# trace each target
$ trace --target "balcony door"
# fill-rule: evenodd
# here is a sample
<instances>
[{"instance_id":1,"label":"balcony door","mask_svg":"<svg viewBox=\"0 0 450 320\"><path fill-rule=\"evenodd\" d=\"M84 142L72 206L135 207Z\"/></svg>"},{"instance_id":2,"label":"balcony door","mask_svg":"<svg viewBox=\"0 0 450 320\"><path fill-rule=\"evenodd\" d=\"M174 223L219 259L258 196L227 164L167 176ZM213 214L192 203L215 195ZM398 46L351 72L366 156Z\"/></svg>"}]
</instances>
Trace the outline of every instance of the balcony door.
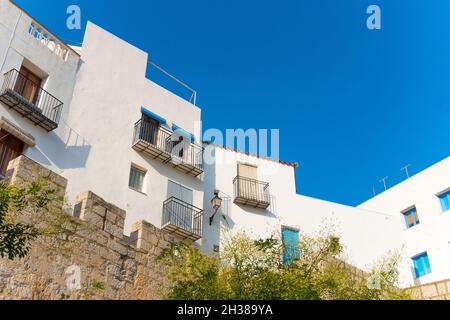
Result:
<instances>
[{"instance_id":1,"label":"balcony door","mask_svg":"<svg viewBox=\"0 0 450 320\"><path fill-rule=\"evenodd\" d=\"M42 83L42 79L40 78L28 69L26 67L22 66L20 70L20 74L17 77L15 86L14 90L24 98L36 105L37 105L39 96L39 90Z\"/></svg>"},{"instance_id":2,"label":"balcony door","mask_svg":"<svg viewBox=\"0 0 450 320\"><path fill-rule=\"evenodd\" d=\"M159 147L163 147L158 145L158 136L160 124L158 121L144 114L142 114L142 120L141 135L141 139L148 142L153 145Z\"/></svg>"},{"instance_id":3,"label":"balcony door","mask_svg":"<svg viewBox=\"0 0 450 320\"><path fill-rule=\"evenodd\" d=\"M183 186L180 184L169 179L168 184L168 199L172 197L177 198L176 204L170 207L172 211L171 213L172 217L175 217L176 224L186 230L193 230L193 216L194 212L191 206L193 203L193 190Z\"/></svg>"},{"instance_id":4,"label":"balcony door","mask_svg":"<svg viewBox=\"0 0 450 320\"><path fill-rule=\"evenodd\" d=\"M24 142L23 142L4 130L0 130L0 178L3 179L5 178L8 165L10 161L16 158L22 154L24 147Z\"/></svg>"},{"instance_id":5,"label":"balcony door","mask_svg":"<svg viewBox=\"0 0 450 320\"><path fill-rule=\"evenodd\" d=\"M239 195L248 199L254 200L258 200L258 188L257 177L258 179L257 171L257 167L247 164L238 164L238 176L244 179L239 179Z\"/></svg>"}]
</instances>

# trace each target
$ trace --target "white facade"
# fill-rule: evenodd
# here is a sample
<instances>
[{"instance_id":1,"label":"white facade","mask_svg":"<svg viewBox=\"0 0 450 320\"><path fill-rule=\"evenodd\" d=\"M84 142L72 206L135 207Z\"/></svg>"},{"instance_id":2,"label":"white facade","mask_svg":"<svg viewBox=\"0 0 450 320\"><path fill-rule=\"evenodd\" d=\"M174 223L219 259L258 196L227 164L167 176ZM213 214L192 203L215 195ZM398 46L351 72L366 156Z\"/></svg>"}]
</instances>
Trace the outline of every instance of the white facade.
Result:
<instances>
[{"instance_id":1,"label":"white facade","mask_svg":"<svg viewBox=\"0 0 450 320\"><path fill-rule=\"evenodd\" d=\"M385 213L346 206L313 198L302 196L296 193L294 165L265 159L220 147L208 146L205 152L216 156L216 163L205 165L205 196L204 207L205 211L204 228L204 236L202 240L202 248L207 252L212 252L230 235L243 232L256 239L268 237L280 234L283 226L299 230L299 235L306 234L311 235L320 231L324 228L332 227L333 234L339 237L344 247L343 257L348 262L364 270L368 270L377 260L393 251L402 251L403 241L397 219ZM250 164L257 167L258 175L257 180L269 183L271 203L267 210L234 203L235 193L233 189L233 180L238 175L237 168L239 163ZM212 226L209 226L209 216L214 212L210 202L216 189L220 192L220 196L224 199L224 203L214 220ZM402 275L402 283L409 283L409 273Z\"/></svg>"},{"instance_id":2,"label":"white facade","mask_svg":"<svg viewBox=\"0 0 450 320\"><path fill-rule=\"evenodd\" d=\"M0 115L35 138L36 146L25 149L24 154L55 171L60 172L61 163L65 160L66 140L70 134L70 128L65 125L74 88L75 78L79 63L79 56L41 26L42 33L46 34L55 39L55 43L60 45L60 51L56 52L55 46L50 46L45 42L37 40L34 33L30 34L30 28L33 24L37 26L37 22L10 2L6 0L0 0L0 84L4 84L4 74L14 69L19 70L23 64L43 79L42 88L64 103L58 129L49 133L7 106L0 102ZM66 52L62 58L62 49Z\"/></svg>"},{"instance_id":3,"label":"white facade","mask_svg":"<svg viewBox=\"0 0 450 320\"><path fill-rule=\"evenodd\" d=\"M90 190L127 211L125 230L129 233L132 224L143 219L159 227L164 227L162 219L164 202L174 195L197 209L203 209L203 225L200 231L203 235L197 243L206 252L220 250L222 240L226 235L244 231L256 239L280 233L282 226L298 229L301 234L312 234L329 225L334 226L334 235L339 236L345 248L344 257L349 263L366 270L378 259L391 251L400 251L404 258L401 267L401 284L405 286L450 278L449 213L442 213L436 195L450 187L450 157L356 208L303 196L296 194L295 165L263 158L207 144L202 174L195 173L200 167L182 170L173 157L173 151L160 146L152 147L143 143L144 147L135 145L136 132L143 133L142 129L136 126L145 109L156 117L165 134L173 134L175 125L194 136L192 146L201 142L201 109L146 78L148 54L89 22L82 46L74 51L8 0L0 0L0 84L5 82L4 74L13 69L19 70L24 66L43 79L42 88L63 102L64 106L57 128L49 132L34 123L6 104L0 101L0 127L3 120L14 125L33 139L23 151L25 155L67 178L69 201L73 203L77 194ZM268 186L268 201L264 200L259 208L235 203L236 193L233 182L238 175L238 164L253 165L252 177ZM419 279L414 279L411 269L411 257L426 251L429 255L433 272ZM414 205L418 208L420 224L407 230L401 212ZM140 191L129 187L131 165L145 174ZM224 201L210 226L210 218L214 212L210 202L217 189ZM165 155L154 156L158 150L165 151Z\"/></svg>"},{"instance_id":4,"label":"white facade","mask_svg":"<svg viewBox=\"0 0 450 320\"><path fill-rule=\"evenodd\" d=\"M143 219L161 228L161 215L163 202L168 199L168 181L172 180L192 190L193 195L192 204L200 208L203 201L202 180L175 170L169 165L162 163L132 149L132 143L135 123L141 118L141 107L145 107L152 112L166 119L171 124L175 124L196 136L196 140L200 141L200 125L201 109L159 86L145 77L147 66L148 54L138 49L89 22L81 50L81 66L79 71L69 115L69 125L75 129L78 136L73 141L73 158L68 157L68 162L63 171L63 175L69 179L68 190L71 199L88 188L97 194L127 211L125 231L130 231L131 224ZM144 182L143 193L128 188L131 163L147 171ZM79 140L85 141L84 147L76 145Z\"/></svg>"},{"instance_id":5,"label":"white facade","mask_svg":"<svg viewBox=\"0 0 450 320\"><path fill-rule=\"evenodd\" d=\"M422 284L450 278L450 211L444 212L438 196L450 189L450 157L447 158L371 199L358 206L358 208L383 212L390 215L396 224L405 244L404 252L406 261L405 265L411 267L411 258L427 251L431 267L431 273L417 279L412 280L417 284ZM408 229L402 212L414 206L416 207L420 223ZM402 272L413 274L410 270L406 269Z\"/></svg>"}]
</instances>

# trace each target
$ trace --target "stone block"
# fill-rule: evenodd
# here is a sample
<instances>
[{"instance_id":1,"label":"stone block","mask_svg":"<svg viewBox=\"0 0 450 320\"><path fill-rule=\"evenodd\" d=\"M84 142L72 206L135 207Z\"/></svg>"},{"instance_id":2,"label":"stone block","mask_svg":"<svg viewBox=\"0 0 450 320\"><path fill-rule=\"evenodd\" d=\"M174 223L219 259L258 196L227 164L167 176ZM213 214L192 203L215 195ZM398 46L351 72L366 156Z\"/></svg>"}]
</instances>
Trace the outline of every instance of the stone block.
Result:
<instances>
[{"instance_id":1,"label":"stone block","mask_svg":"<svg viewBox=\"0 0 450 320\"><path fill-rule=\"evenodd\" d=\"M422 286L421 290L422 294L422 297L426 299L429 299L438 295L438 292L435 284L428 284L430 285L426 285Z\"/></svg>"},{"instance_id":2,"label":"stone block","mask_svg":"<svg viewBox=\"0 0 450 320\"><path fill-rule=\"evenodd\" d=\"M438 295L440 295L444 296L448 293L447 288L447 286L445 282L440 282L436 284L437 288Z\"/></svg>"}]
</instances>

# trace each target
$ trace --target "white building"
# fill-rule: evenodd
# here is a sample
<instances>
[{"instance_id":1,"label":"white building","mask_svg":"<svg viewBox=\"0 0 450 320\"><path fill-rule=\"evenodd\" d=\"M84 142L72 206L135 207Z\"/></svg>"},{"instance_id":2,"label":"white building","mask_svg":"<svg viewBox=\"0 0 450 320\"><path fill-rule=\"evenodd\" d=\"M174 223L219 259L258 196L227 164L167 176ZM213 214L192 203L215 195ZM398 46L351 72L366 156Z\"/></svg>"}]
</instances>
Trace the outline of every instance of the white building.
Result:
<instances>
[{"instance_id":1,"label":"white building","mask_svg":"<svg viewBox=\"0 0 450 320\"><path fill-rule=\"evenodd\" d=\"M3 175L10 160L22 153L68 179L68 198L73 204L76 195L89 189L128 211L125 229L129 231L134 222L144 219L158 227L176 228L171 224L172 211L177 210L184 214L195 212L198 216L187 232L180 228L181 232L196 241L201 235L201 207L203 200L203 190L201 176L203 172L200 132L201 109L145 78L148 61L148 55L91 23L87 26L82 48L70 48L26 13L8 0L0 0L0 48L2 83L0 116L2 127L1 155ZM179 220L179 226L188 222Z\"/></svg>"},{"instance_id":2,"label":"white building","mask_svg":"<svg viewBox=\"0 0 450 320\"><path fill-rule=\"evenodd\" d=\"M421 277L413 277L413 281L418 285L450 278L450 157L447 158L371 199L358 206L358 208L383 212L391 216L396 227L397 232L402 234L405 246L404 250L406 263L402 273L415 275L416 271L410 269L415 263Z\"/></svg>"},{"instance_id":3,"label":"white building","mask_svg":"<svg viewBox=\"0 0 450 320\"><path fill-rule=\"evenodd\" d=\"M220 243L230 235L243 232L257 239L282 234L284 231L310 235L320 231L324 228L332 227L333 234L339 237L344 247L344 258L350 263L364 270L368 270L378 259L395 250L401 251L403 244L402 233L398 226L397 219L389 214L352 207L299 195L296 192L295 177L295 164L271 160L221 147L209 145L204 152L215 155L217 161L213 164L205 164L205 196L204 203L205 213L214 212L210 202L216 189L220 191L219 196L225 200L214 218L212 226L209 226L209 215L205 214L202 247L207 252L220 250ZM410 283L411 274L402 274L402 282L406 284Z\"/></svg>"},{"instance_id":4,"label":"white building","mask_svg":"<svg viewBox=\"0 0 450 320\"><path fill-rule=\"evenodd\" d=\"M28 15L10 2L5 0L0 0L0 99L1 135L8 143L2 145L2 154L0 166L0 174L4 176L8 162L13 157L23 153L29 157L53 169L57 169L65 159L66 138L70 133L70 129L65 124L67 118L80 59L79 55Z\"/></svg>"},{"instance_id":5,"label":"white building","mask_svg":"<svg viewBox=\"0 0 450 320\"><path fill-rule=\"evenodd\" d=\"M201 110L195 105L179 97L146 78L148 54L89 22L82 46L75 48L68 46L26 13L8 0L0 0L0 129L0 173L5 176L6 164L16 156L23 154L67 178L69 200L73 203L77 194L90 190L127 211L125 230L129 232L133 223L144 220L175 234L195 241L206 253L220 250L224 235L245 231L257 239L277 233L285 237L297 238L306 233L310 234L329 224L335 225L335 233L344 244L347 261L362 269L366 269L379 258L393 250L401 251L405 258L401 267L401 279L404 286L450 278L449 215L442 210L449 200L447 193L450 187L449 158L356 208L298 195L295 183L295 164L272 160L208 144L204 144L205 156L214 155L215 161L204 161L201 131ZM211 202L216 189L223 202L216 214ZM413 265L422 272L417 279ZM430 268L424 255L425 251L429 258ZM405 222L415 227L406 229ZM420 219L418 224L414 206Z\"/></svg>"}]
</instances>

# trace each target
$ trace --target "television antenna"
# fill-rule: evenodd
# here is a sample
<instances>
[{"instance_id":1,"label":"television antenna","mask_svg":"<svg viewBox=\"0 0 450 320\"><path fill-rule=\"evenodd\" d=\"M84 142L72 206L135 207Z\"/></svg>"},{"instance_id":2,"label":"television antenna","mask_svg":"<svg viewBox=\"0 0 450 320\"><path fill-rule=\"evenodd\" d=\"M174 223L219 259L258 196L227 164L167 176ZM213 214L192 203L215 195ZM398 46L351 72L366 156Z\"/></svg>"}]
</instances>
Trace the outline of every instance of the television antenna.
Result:
<instances>
[{"instance_id":1,"label":"television antenna","mask_svg":"<svg viewBox=\"0 0 450 320\"><path fill-rule=\"evenodd\" d=\"M413 165L409 164L404 167L400 169L402 170L400 171L404 171L407 177L408 180L410 177L409 171L408 169Z\"/></svg>"},{"instance_id":2,"label":"television antenna","mask_svg":"<svg viewBox=\"0 0 450 320\"><path fill-rule=\"evenodd\" d=\"M385 192L387 190L387 186L386 181L387 181L389 177L385 177L383 178L378 182L382 182L384 186Z\"/></svg>"}]
</instances>

